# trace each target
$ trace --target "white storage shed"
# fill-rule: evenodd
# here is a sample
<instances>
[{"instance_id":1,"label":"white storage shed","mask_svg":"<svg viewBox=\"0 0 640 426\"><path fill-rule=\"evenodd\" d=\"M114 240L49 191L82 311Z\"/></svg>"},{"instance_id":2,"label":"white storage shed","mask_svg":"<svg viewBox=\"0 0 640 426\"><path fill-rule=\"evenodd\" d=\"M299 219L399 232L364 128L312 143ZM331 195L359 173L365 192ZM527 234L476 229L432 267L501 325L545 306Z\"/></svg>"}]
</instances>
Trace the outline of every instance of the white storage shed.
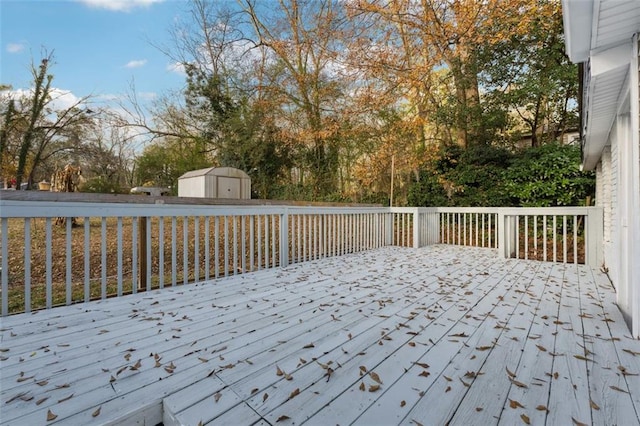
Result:
<instances>
[{"instance_id":1,"label":"white storage shed","mask_svg":"<svg viewBox=\"0 0 640 426\"><path fill-rule=\"evenodd\" d=\"M178 178L178 196L183 197L213 198L232 199L251 199L251 180L248 174L241 170L229 167L212 167L188 172Z\"/></svg>"}]
</instances>

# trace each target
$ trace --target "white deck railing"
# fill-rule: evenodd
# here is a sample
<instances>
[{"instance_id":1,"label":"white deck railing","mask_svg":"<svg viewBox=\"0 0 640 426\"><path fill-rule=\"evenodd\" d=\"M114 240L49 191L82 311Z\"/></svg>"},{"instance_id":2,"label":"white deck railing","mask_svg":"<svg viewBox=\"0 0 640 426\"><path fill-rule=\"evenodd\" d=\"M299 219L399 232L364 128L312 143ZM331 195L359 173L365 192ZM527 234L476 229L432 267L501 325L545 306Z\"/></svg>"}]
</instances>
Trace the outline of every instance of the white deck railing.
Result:
<instances>
[{"instance_id":1,"label":"white deck railing","mask_svg":"<svg viewBox=\"0 0 640 426\"><path fill-rule=\"evenodd\" d=\"M391 245L417 247L439 243L494 248L503 256L553 261L586 263L599 266L602 240L602 212L596 208L528 209L492 208L398 208L362 207L230 206L29 201L0 199L1 239L1 315L115 296L199 281ZM59 218L64 218L62 225L55 225Z\"/></svg>"}]
</instances>

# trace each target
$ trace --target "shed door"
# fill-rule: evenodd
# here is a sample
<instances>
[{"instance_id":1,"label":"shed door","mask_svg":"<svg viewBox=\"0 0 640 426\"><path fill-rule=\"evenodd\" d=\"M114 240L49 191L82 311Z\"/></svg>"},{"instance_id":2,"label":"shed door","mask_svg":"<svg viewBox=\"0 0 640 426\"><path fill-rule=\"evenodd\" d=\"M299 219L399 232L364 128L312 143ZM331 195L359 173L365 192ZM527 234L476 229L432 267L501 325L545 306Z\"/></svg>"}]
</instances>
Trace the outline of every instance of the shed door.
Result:
<instances>
[{"instance_id":1,"label":"shed door","mask_svg":"<svg viewBox=\"0 0 640 426\"><path fill-rule=\"evenodd\" d=\"M218 189L217 193L219 198L240 199L240 179L218 176Z\"/></svg>"}]
</instances>

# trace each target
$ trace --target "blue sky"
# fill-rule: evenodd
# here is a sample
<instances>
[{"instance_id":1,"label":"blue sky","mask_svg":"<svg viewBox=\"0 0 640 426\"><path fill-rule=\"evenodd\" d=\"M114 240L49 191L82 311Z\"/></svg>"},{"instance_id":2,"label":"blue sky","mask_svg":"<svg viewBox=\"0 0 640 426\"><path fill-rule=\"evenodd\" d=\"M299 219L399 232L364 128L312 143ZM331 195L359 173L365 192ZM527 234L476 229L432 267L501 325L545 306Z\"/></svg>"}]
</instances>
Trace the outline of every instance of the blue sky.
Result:
<instances>
[{"instance_id":1,"label":"blue sky","mask_svg":"<svg viewBox=\"0 0 640 426\"><path fill-rule=\"evenodd\" d=\"M188 6L183 0L0 0L0 83L12 85L15 90L28 88L32 79L29 70L32 59L39 64L43 49L54 52L54 64L50 71L54 74L53 86L57 89L70 92L76 98L93 95L97 102L127 93L132 80L140 98L148 100L169 90L182 88L184 84L184 76L175 70L170 59L150 43L170 45L169 30L175 21L185 14Z\"/></svg>"}]
</instances>

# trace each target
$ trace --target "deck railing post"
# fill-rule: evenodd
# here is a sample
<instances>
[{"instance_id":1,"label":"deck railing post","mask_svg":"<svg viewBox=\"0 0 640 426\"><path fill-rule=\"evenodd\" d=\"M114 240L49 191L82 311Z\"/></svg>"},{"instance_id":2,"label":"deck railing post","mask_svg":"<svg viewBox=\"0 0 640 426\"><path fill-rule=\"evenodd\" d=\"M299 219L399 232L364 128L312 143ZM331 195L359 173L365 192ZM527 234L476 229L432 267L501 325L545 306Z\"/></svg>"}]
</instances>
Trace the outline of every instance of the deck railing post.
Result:
<instances>
[{"instance_id":1,"label":"deck railing post","mask_svg":"<svg viewBox=\"0 0 640 426\"><path fill-rule=\"evenodd\" d=\"M515 250L517 242L515 239L516 237L516 215L512 214L507 214L503 211L498 211L498 218L497 226L498 234L498 249L500 257L505 258L510 258L515 256Z\"/></svg>"},{"instance_id":2,"label":"deck railing post","mask_svg":"<svg viewBox=\"0 0 640 426\"><path fill-rule=\"evenodd\" d=\"M385 246L389 246L393 245L394 218L394 214L390 212L384 215L385 221Z\"/></svg>"},{"instance_id":3,"label":"deck railing post","mask_svg":"<svg viewBox=\"0 0 640 426\"><path fill-rule=\"evenodd\" d=\"M280 244L279 248L280 254L280 267L288 266L289 262L289 212L288 208L284 208L282 213L280 215Z\"/></svg>"},{"instance_id":4,"label":"deck railing post","mask_svg":"<svg viewBox=\"0 0 640 426\"><path fill-rule=\"evenodd\" d=\"M420 211L418 207L413 210L413 248L421 248L421 242L420 238L421 234L420 223L421 225L420 216Z\"/></svg>"},{"instance_id":5,"label":"deck railing post","mask_svg":"<svg viewBox=\"0 0 640 426\"><path fill-rule=\"evenodd\" d=\"M585 229L585 246L586 248L585 263L592 267L598 267L602 266L603 260L603 241L604 235L603 212L603 208L592 207L587 210Z\"/></svg>"}]
</instances>

